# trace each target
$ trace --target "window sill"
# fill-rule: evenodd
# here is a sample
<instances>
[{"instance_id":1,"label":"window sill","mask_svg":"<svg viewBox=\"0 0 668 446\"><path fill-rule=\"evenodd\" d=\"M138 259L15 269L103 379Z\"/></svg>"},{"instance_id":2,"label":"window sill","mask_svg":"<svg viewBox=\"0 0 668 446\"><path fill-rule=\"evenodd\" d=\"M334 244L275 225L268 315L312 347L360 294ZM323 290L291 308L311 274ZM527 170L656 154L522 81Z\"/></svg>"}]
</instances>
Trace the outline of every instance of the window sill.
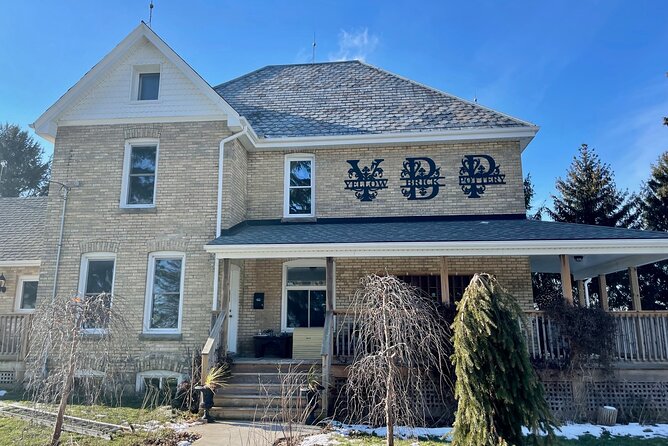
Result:
<instances>
[{"instance_id":1,"label":"window sill","mask_svg":"<svg viewBox=\"0 0 668 446\"><path fill-rule=\"evenodd\" d=\"M125 214L157 214L158 212L155 206L149 207L119 207L120 213Z\"/></svg>"},{"instance_id":2,"label":"window sill","mask_svg":"<svg viewBox=\"0 0 668 446\"><path fill-rule=\"evenodd\" d=\"M138 336L140 341L148 341L152 340L159 341L182 341L182 334L178 333L142 333Z\"/></svg>"},{"instance_id":3,"label":"window sill","mask_svg":"<svg viewBox=\"0 0 668 446\"><path fill-rule=\"evenodd\" d=\"M293 216L289 217L284 217L281 219L281 223L301 223L310 222L314 223L317 222L317 218L313 216L309 217L304 217Z\"/></svg>"}]
</instances>

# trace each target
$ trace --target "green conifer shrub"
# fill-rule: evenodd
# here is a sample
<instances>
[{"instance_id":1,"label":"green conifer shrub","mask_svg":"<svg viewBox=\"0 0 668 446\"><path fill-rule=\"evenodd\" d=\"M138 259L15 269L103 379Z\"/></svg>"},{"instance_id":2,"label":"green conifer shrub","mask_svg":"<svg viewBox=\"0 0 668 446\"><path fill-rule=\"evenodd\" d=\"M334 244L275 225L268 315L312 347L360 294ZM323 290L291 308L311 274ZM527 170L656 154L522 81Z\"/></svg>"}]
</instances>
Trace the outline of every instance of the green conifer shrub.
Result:
<instances>
[{"instance_id":1,"label":"green conifer shrub","mask_svg":"<svg viewBox=\"0 0 668 446\"><path fill-rule=\"evenodd\" d=\"M523 312L515 298L499 285L494 276L476 273L457 306L457 313L453 326L453 339L454 353L452 357L456 375L455 395L458 401L458 408L455 416L453 446L515 446L523 444L522 426L534 431L540 430L548 434L546 437L534 436L532 440L552 443L555 424L544 397L542 386L530 362L526 342L519 323L523 320Z\"/></svg>"}]
</instances>

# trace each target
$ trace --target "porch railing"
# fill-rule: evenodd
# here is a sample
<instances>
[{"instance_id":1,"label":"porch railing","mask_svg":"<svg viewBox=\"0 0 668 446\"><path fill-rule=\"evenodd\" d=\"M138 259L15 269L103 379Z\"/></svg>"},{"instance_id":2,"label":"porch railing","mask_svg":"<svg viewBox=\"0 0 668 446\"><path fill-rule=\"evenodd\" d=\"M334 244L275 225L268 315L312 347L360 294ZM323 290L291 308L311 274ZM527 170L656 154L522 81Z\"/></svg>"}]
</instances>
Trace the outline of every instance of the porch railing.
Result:
<instances>
[{"instance_id":1,"label":"porch railing","mask_svg":"<svg viewBox=\"0 0 668 446\"><path fill-rule=\"evenodd\" d=\"M5 359L13 359L22 360L27 353L28 345L28 334L30 327L31 315L27 314L6 314L0 316L0 358Z\"/></svg>"},{"instance_id":2,"label":"porch railing","mask_svg":"<svg viewBox=\"0 0 668 446\"><path fill-rule=\"evenodd\" d=\"M204 383L207 375L211 367L215 366L219 359L219 352L220 354L223 340L223 330L225 323L227 312L223 310L217 317L213 327L201 353L201 383Z\"/></svg>"},{"instance_id":3,"label":"porch railing","mask_svg":"<svg viewBox=\"0 0 668 446\"><path fill-rule=\"evenodd\" d=\"M609 312L614 317L616 328L615 361L619 363L642 362L668 362L668 311L643 311L641 312ZM533 360L552 362L564 361L570 353L570 346L556 324L542 311L526 311L527 325L524 329L526 335L529 354ZM358 345L353 315L344 310L333 310L330 329L326 327L326 334L331 330L331 337L325 337L323 343L323 354L326 352L334 363L346 363L352 360ZM326 338L331 340L331 350L325 351Z\"/></svg>"}]
</instances>

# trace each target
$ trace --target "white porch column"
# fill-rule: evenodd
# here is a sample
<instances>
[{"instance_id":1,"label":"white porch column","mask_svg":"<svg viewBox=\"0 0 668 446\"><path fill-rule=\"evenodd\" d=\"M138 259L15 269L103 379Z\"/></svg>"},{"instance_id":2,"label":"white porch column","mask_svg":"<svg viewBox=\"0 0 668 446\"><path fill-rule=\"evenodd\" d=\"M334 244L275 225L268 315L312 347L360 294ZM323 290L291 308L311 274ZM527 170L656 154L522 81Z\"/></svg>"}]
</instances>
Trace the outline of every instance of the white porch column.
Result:
<instances>
[{"instance_id":1,"label":"white porch column","mask_svg":"<svg viewBox=\"0 0 668 446\"><path fill-rule=\"evenodd\" d=\"M230 292L230 258L225 258L222 265L224 270L222 271L223 277L221 293L221 307L220 311L227 315L229 318ZM226 346L227 338L227 333L228 329L229 321L225 321L223 328L221 332L221 338L220 342L224 342Z\"/></svg>"},{"instance_id":2,"label":"white porch column","mask_svg":"<svg viewBox=\"0 0 668 446\"><path fill-rule=\"evenodd\" d=\"M560 255L561 273L562 292L568 304L573 305L573 295L571 277L571 272L570 267L569 260L567 255Z\"/></svg>"},{"instance_id":3,"label":"white porch column","mask_svg":"<svg viewBox=\"0 0 668 446\"><path fill-rule=\"evenodd\" d=\"M633 311L641 311L642 309L638 277L637 271L637 267L629 267L628 269L631 291L633 302Z\"/></svg>"},{"instance_id":4,"label":"white porch column","mask_svg":"<svg viewBox=\"0 0 668 446\"><path fill-rule=\"evenodd\" d=\"M606 274L602 274L598 276L599 286L599 295L601 306L604 311L609 311L609 305L607 287Z\"/></svg>"}]
</instances>

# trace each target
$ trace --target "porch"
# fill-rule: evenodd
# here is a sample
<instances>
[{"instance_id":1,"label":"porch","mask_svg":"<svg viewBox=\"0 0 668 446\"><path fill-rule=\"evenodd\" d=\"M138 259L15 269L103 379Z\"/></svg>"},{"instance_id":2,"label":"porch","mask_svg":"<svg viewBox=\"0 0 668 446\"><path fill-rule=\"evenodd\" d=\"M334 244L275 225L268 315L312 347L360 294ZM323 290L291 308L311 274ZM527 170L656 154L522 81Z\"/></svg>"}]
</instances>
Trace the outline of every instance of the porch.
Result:
<instances>
[{"instance_id":1,"label":"porch","mask_svg":"<svg viewBox=\"0 0 668 446\"><path fill-rule=\"evenodd\" d=\"M24 359L28 351L28 334L32 315L23 313L12 313L10 314L0 314L0 385L11 385L22 380L25 369Z\"/></svg>"}]
</instances>

